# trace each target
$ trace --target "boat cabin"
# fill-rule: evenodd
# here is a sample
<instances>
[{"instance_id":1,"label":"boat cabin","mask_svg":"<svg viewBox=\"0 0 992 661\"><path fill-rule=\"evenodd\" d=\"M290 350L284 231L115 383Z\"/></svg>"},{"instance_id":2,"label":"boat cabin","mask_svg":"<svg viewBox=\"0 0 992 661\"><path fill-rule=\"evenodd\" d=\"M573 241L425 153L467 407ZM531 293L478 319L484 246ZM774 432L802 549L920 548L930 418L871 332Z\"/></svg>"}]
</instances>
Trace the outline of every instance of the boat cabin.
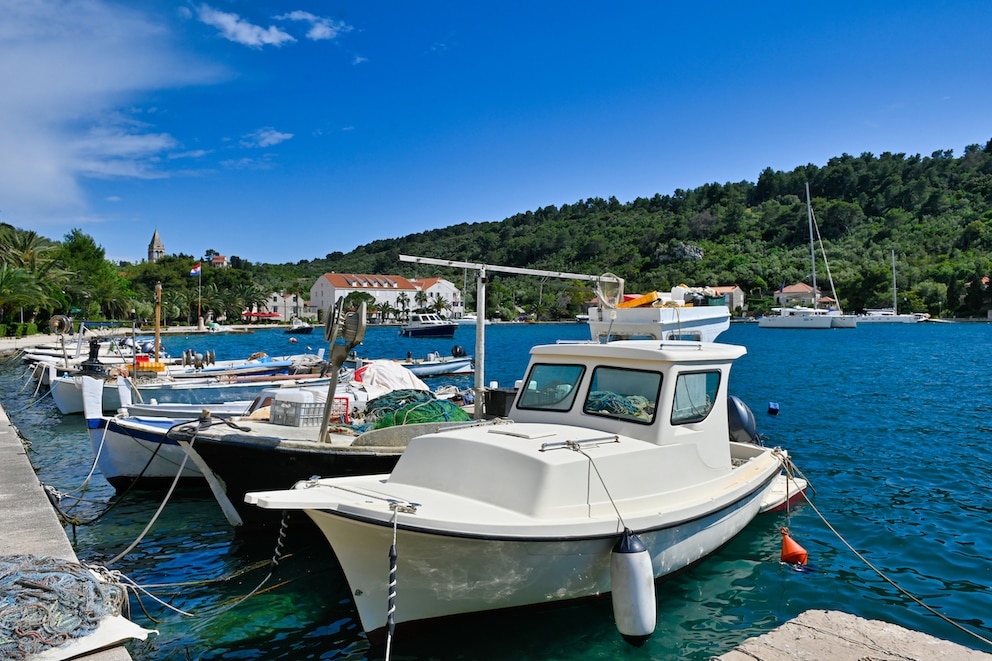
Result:
<instances>
[{"instance_id":1,"label":"boat cabin","mask_svg":"<svg viewBox=\"0 0 992 661\"><path fill-rule=\"evenodd\" d=\"M631 340L601 344L567 344L540 346L533 349L528 372L509 412L509 418L520 423L534 422L572 425L615 433L660 445L683 442L687 433L702 431L714 425L727 426L725 399L731 361L746 353L742 346L680 341ZM716 407L720 409L717 416L710 416Z\"/></svg>"}]
</instances>

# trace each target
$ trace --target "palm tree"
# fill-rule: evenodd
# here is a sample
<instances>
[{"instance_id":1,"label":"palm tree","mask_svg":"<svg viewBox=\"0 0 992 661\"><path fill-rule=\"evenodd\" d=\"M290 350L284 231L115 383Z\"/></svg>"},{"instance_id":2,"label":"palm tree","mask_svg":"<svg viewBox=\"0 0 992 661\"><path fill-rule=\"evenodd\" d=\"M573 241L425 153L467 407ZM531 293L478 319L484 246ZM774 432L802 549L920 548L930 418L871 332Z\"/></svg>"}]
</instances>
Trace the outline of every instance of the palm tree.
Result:
<instances>
[{"instance_id":1,"label":"palm tree","mask_svg":"<svg viewBox=\"0 0 992 661\"><path fill-rule=\"evenodd\" d=\"M240 317L244 312L257 311L267 308L268 296L260 287L253 283L244 283L237 288L237 298L239 305L239 309L230 315Z\"/></svg>"},{"instance_id":2,"label":"palm tree","mask_svg":"<svg viewBox=\"0 0 992 661\"><path fill-rule=\"evenodd\" d=\"M34 305L45 293L28 271L19 267L11 266L6 263L0 263L0 323L5 319L8 311L12 311L16 308Z\"/></svg>"},{"instance_id":3,"label":"palm tree","mask_svg":"<svg viewBox=\"0 0 992 661\"><path fill-rule=\"evenodd\" d=\"M450 310L451 305L440 293L436 293L431 296L430 303L430 309L439 314L445 310Z\"/></svg>"},{"instance_id":4,"label":"palm tree","mask_svg":"<svg viewBox=\"0 0 992 661\"><path fill-rule=\"evenodd\" d=\"M405 292L401 292L397 297L396 300L402 311L402 314L405 320L409 319L408 307L410 302L410 298Z\"/></svg>"},{"instance_id":5,"label":"palm tree","mask_svg":"<svg viewBox=\"0 0 992 661\"><path fill-rule=\"evenodd\" d=\"M426 292L422 290L419 290L415 293L414 298L419 310L425 309L427 305L428 296Z\"/></svg>"},{"instance_id":6,"label":"palm tree","mask_svg":"<svg viewBox=\"0 0 992 661\"><path fill-rule=\"evenodd\" d=\"M56 258L60 245L34 232L21 230L5 224L0 229L0 262L22 269L38 285L33 290L33 299L20 305L29 309L29 320L34 320L38 310L51 310L57 307L64 294L63 289L70 281L70 273L60 266Z\"/></svg>"},{"instance_id":7,"label":"palm tree","mask_svg":"<svg viewBox=\"0 0 992 661\"><path fill-rule=\"evenodd\" d=\"M226 309L226 300L227 296L219 290L216 283L210 282L203 286L202 291L202 297L200 302L201 312L201 316L205 317L209 316L208 312L215 318Z\"/></svg>"}]
</instances>

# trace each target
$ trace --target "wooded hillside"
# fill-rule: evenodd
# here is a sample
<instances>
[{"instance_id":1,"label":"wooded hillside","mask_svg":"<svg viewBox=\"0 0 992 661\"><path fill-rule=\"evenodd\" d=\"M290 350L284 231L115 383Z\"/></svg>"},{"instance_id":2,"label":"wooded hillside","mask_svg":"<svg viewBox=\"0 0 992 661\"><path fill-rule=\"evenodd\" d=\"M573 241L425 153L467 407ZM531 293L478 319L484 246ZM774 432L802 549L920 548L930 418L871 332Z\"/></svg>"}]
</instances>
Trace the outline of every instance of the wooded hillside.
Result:
<instances>
[{"instance_id":1,"label":"wooded hillside","mask_svg":"<svg viewBox=\"0 0 992 661\"><path fill-rule=\"evenodd\" d=\"M166 286L163 311L167 319L187 323L206 313L236 321L244 310L265 305L270 291L306 295L315 279L328 271L417 277L438 275L466 287L469 309L474 309L474 274L453 269L398 262L400 254L496 265L591 274L611 272L627 279L626 292L664 291L680 283L696 286L738 285L748 293L748 314L761 314L772 306L770 295L784 284L810 280L809 236L803 187L809 182L813 208L837 292L845 311L892 306L891 251L896 251L899 309L942 316L985 317L992 301L988 279L992 271L992 141L967 147L960 158L945 150L926 157L887 153L837 156L822 167L810 164L787 172L764 170L755 182L716 183L624 203L598 198L523 212L498 222L462 224L369 243L353 251L290 264L254 264L232 255L230 269L203 268L202 278L189 278L191 265L207 258L170 254L154 263L110 264L92 238L75 229L58 242L0 223L0 323L46 321L49 314L77 314L84 318L147 318L152 312L156 282ZM490 272L487 316L515 317L520 310L544 318L566 318L583 311L593 294L587 283ZM829 292L822 263L817 268L819 286Z\"/></svg>"},{"instance_id":2,"label":"wooded hillside","mask_svg":"<svg viewBox=\"0 0 992 661\"><path fill-rule=\"evenodd\" d=\"M764 170L755 182L715 183L623 203L597 198L524 212L498 222L463 224L370 243L348 253L333 252L324 258L264 270L313 277L326 272L438 274L456 281L462 276L454 270L398 263L398 254L593 274L610 271L627 279L627 292L666 290L675 285L737 285L751 294L752 311L770 306L769 296L782 285L810 279L809 238L803 184L810 182L813 208L838 294L846 311L892 306L891 250L896 251L900 311L926 311L936 315L983 315L990 303L987 286L968 287L992 274L992 143L968 146L960 158L945 150L926 157L887 153L838 156L822 167L810 164L787 172ZM506 307L512 301L530 311L550 314L578 296L575 283L541 282L539 278L496 276L494 305ZM818 285L828 289L822 263L818 267Z\"/></svg>"}]
</instances>

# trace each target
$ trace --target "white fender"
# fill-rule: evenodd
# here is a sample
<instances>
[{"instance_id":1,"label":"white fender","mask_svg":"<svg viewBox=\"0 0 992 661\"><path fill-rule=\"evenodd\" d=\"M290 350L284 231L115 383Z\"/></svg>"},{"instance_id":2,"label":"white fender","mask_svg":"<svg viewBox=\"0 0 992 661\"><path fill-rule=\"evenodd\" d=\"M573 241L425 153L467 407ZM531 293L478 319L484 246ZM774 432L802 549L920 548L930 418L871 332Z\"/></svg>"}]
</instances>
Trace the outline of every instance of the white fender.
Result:
<instances>
[{"instance_id":1,"label":"white fender","mask_svg":"<svg viewBox=\"0 0 992 661\"><path fill-rule=\"evenodd\" d=\"M103 414L103 395L104 381L88 376L81 376L81 387L84 411L84 416L90 429L96 428L100 419Z\"/></svg>"},{"instance_id":2,"label":"white fender","mask_svg":"<svg viewBox=\"0 0 992 661\"><path fill-rule=\"evenodd\" d=\"M641 646L652 634L656 626L656 603L654 575L650 553L636 535L629 529L625 529L623 535L612 550L611 557L611 567L612 601L615 620L618 631L629 644Z\"/></svg>"},{"instance_id":3,"label":"white fender","mask_svg":"<svg viewBox=\"0 0 992 661\"><path fill-rule=\"evenodd\" d=\"M130 383L126 377L118 376L116 381L119 397L121 404L121 408L126 410L133 402L132 397L132 393Z\"/></svg>"}]
</instances>

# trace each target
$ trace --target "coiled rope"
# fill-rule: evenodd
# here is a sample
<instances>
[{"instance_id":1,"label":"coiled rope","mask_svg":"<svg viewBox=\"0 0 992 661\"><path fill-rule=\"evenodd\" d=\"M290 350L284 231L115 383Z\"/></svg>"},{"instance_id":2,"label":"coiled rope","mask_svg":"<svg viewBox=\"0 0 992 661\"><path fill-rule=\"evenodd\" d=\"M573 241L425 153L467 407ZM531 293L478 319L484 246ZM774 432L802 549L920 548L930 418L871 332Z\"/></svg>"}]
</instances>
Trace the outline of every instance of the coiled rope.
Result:
<instances>
[{"instance_id":1,"label":"coiled rope","mask_svg":"<svg viewBox=\"0 0 992 661\"><path fill-rule=\"evenodd\" d=\"M4 659L24 659L88 634L96 629L100 620L107 616L119 615L126 600L126 592L119 583L100 581L85 565L50 557L16 555L0 557L0 656Z\"/></svg>"}]
</instances>

